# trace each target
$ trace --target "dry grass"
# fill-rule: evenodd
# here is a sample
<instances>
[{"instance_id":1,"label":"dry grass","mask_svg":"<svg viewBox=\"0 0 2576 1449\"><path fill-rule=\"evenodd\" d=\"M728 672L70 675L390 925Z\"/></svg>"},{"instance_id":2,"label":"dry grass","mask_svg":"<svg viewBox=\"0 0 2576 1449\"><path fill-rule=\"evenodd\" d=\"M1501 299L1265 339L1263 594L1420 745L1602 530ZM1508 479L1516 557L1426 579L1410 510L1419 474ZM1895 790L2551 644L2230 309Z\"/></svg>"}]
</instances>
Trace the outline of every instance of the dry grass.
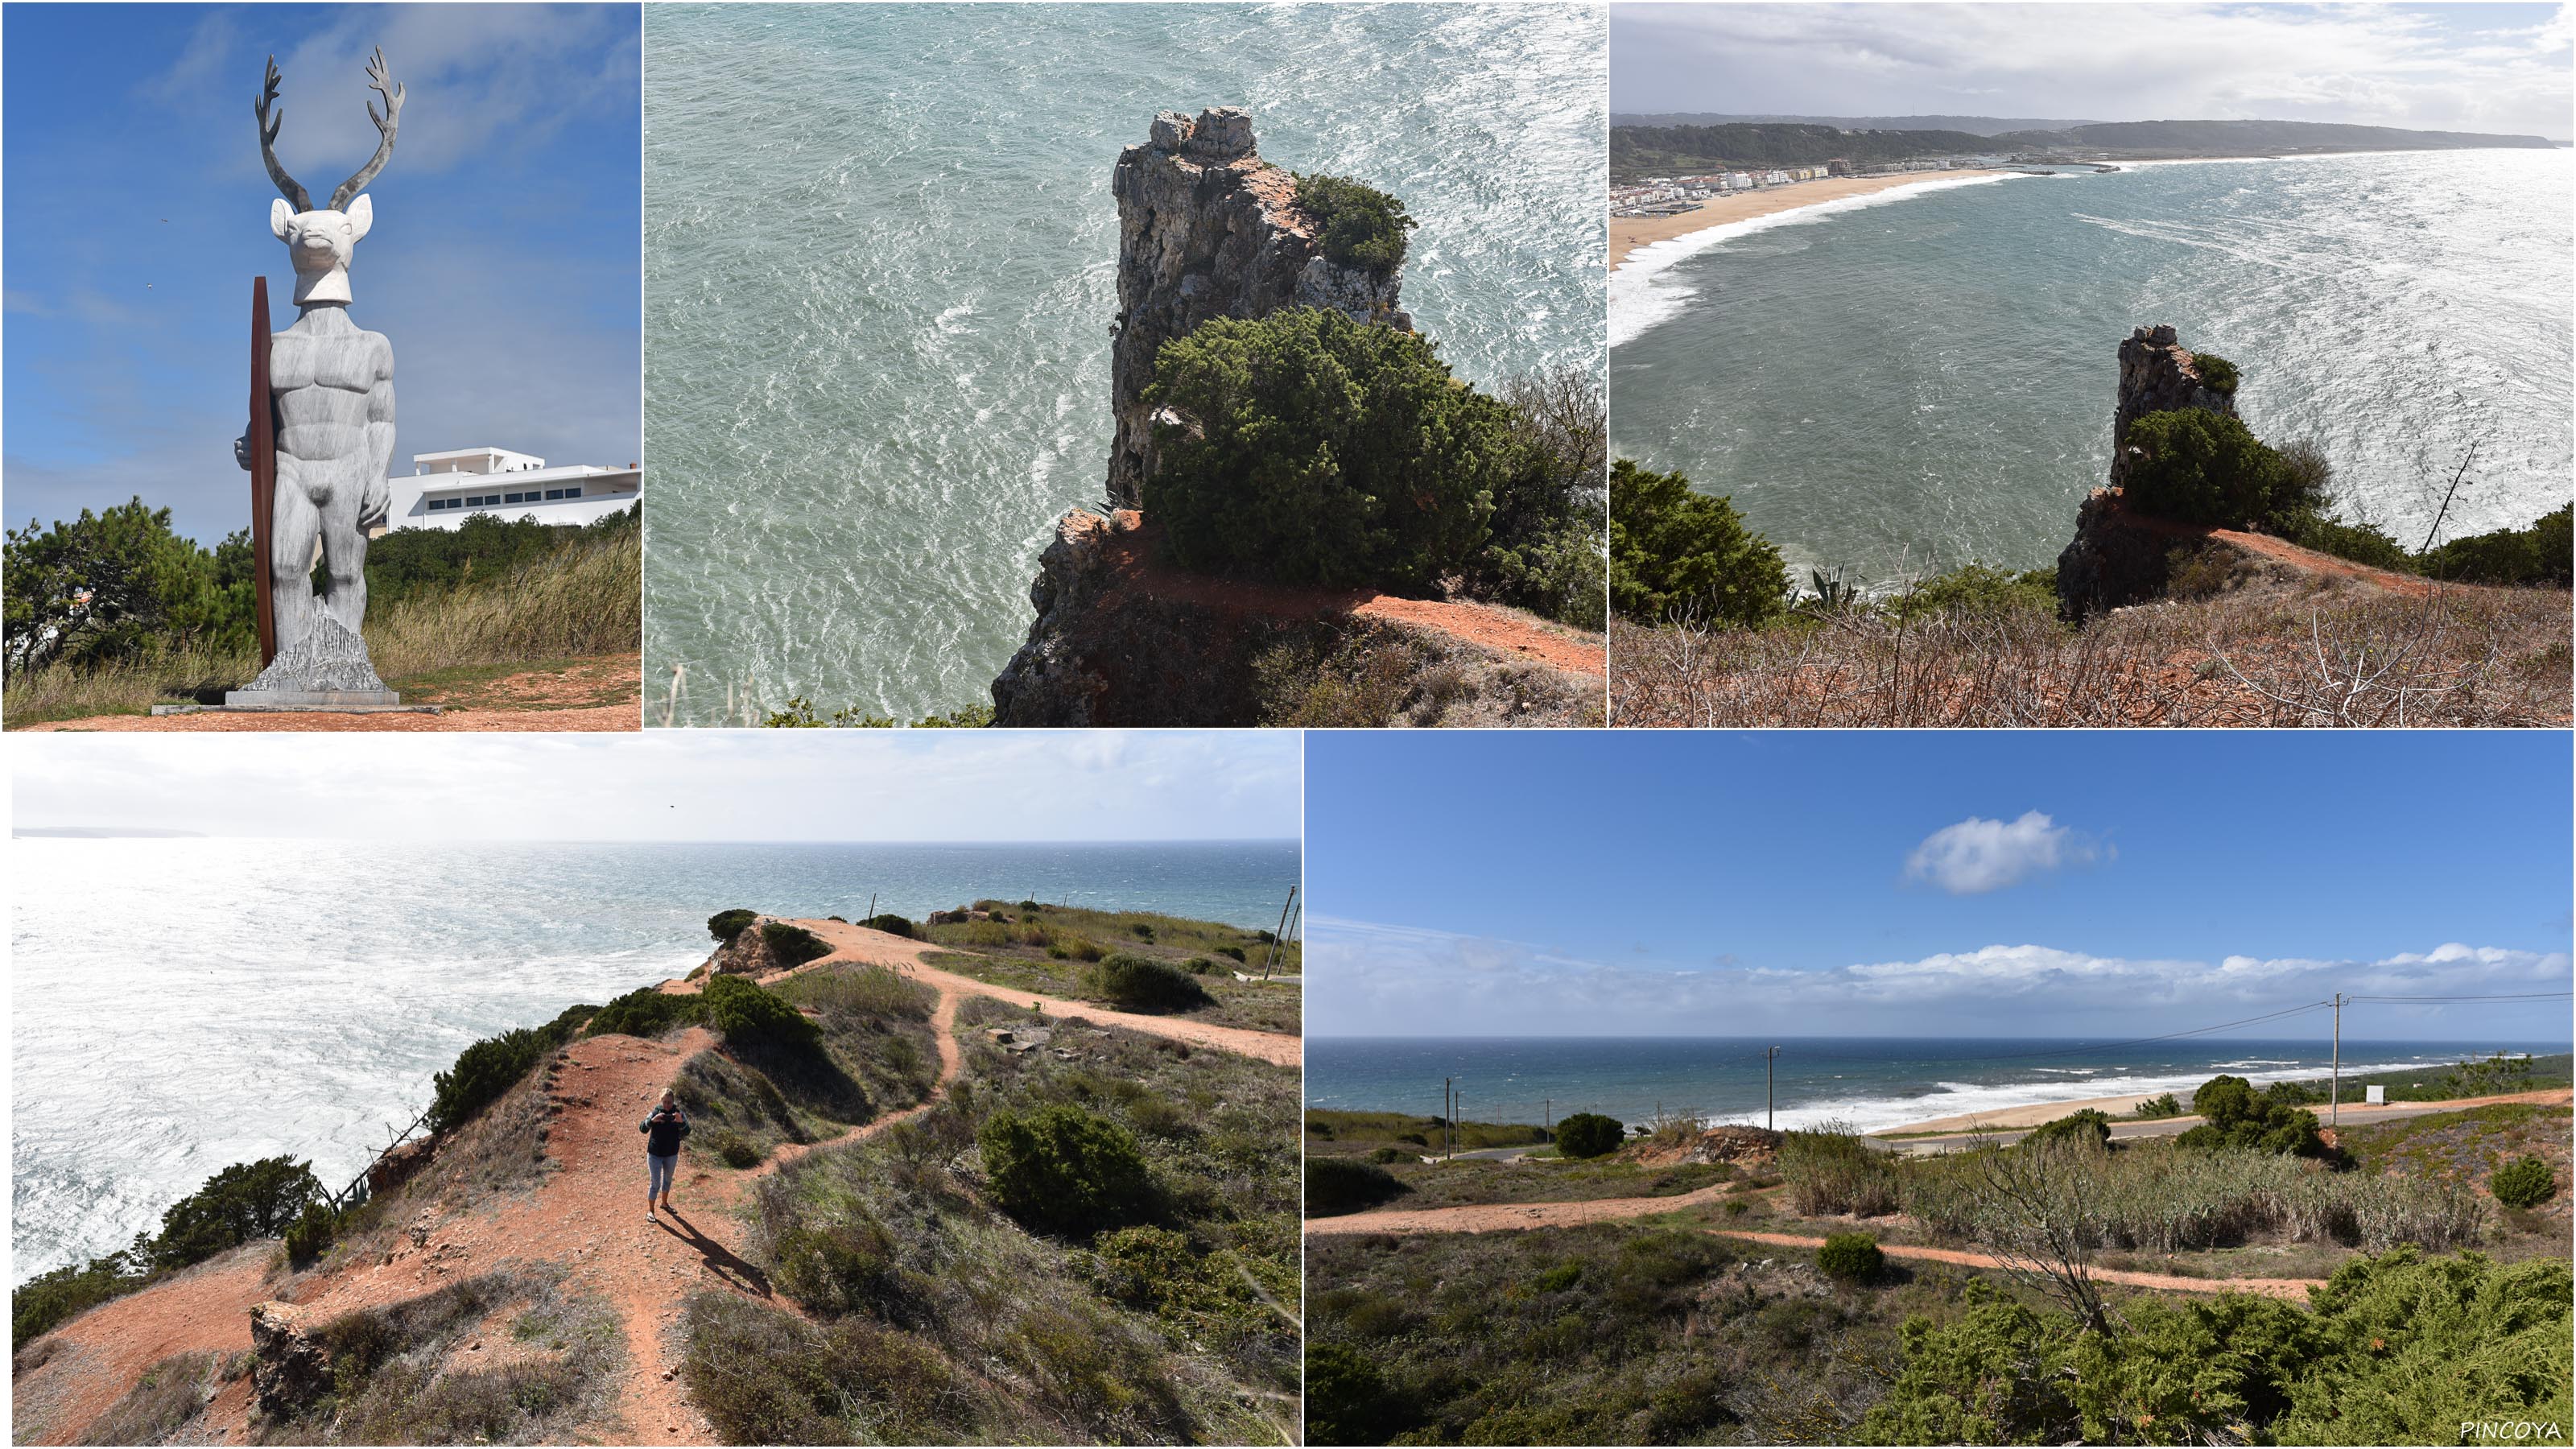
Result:
<instances>
[{"instance_id":1,"label":"dry grass","mask_svg":"<svg viewBox=\"0 0 2576 1449\"><path fill-rule=\"evenodd\" d=\"M1612 724L1630 727L1965 726L2554 726L2571 719L2570 594L2559 590L2447 587L2413 598L2345 582L2320 581L2158 601L2070 628L2039 607L1959 608L1906 619L1903 609L1854 608L1767 629L1704 628L1685 622L1651 629L1616 620L1612 631Z\"/></svg>"},{"instance_id":2,"label":"dry grass","mask_svg":"<svg viewBox=\"0 0 2576 1449\"><path fill-rule=\"evenodd\" d=\"M379 676L392 681L463 666L561 660L566 657L637 652L641 637L641 530L576 541L537 567L519 571L497 582L428 595L375 613L363 630ZM144 714L154 703L219 701L221 691L248 683L259 671L256 653L181 649L143 660L96 667L52 667L9 678L4 700L7 726L112 714Z\"/></svg>"}]
</instances>

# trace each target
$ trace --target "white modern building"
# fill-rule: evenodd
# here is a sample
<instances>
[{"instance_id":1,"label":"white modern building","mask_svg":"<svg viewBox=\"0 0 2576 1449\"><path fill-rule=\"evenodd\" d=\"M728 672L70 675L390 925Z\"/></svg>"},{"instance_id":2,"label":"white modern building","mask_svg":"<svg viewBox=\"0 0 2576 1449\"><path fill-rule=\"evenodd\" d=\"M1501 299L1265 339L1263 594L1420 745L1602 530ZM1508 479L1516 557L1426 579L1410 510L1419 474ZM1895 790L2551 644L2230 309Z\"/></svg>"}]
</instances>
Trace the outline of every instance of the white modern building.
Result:
<instances>
[{"instance_id":1,"label":"white modern building","mask_svg":"<svg viewBox=\"0 0 2576 1449\"><path fill-rule=\"evenodd\" d=\"M580 525L635 505L640 499L640 464L616 468L591 465L548 466L545 459L498 448L484 447L414 455L415 474L390 478L391 498L387 520L374 533L404 528L459 528L467 517L480 513L512 520L525 516L547 524Z\"/></svg>"}]
</instances>

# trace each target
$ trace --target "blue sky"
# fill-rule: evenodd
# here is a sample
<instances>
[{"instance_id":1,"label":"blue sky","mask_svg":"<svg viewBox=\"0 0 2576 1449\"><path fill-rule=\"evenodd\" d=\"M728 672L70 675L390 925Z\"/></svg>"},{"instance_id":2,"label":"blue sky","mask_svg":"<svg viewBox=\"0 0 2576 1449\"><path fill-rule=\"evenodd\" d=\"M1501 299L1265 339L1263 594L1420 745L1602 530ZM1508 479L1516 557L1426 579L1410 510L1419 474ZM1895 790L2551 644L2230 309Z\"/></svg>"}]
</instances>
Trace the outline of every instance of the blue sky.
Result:
<instances>
[{"instance_id":1,"label":"blue sky","mask_svg":"<svg viewBox=\"0 0 2576 1449\"><path fill-rule=\"evenodd\" d=\"M172 830L216 836L437 840L1036 842L1296 839L1299 825L1299 749L1295 731L1043 731L785 730L594 736L493 735L229 735L217 749L170 748L168 739L127 735L72 735L13 752L13 829Z\"/></svg>"},{"instance_id":2,"label":"blue sky","mask_svg":"<svg viewBox=\"0 0 2576 1449\"><path fill-rule=\"evenodd\" d=\"M2564 732L2283 734L2252 732L2077 734L2000 733L1312 734L1306 769L1310 961L1307 1019L1316 1035L1849 1034L2137 1035L2207 1025L2340 991L2401 995L2568 989L2571 918L2570 746ZM2512 1007L2377 1008L2346 1023L2356 1036L2568 1035L2569 1002Z\"/></svg>"},{"instance_id":3,"label":"blue sky","mask_svg":"<svg viewBox=\"0 0 2576 1449\"><path fill-rule=\"evenodd\" d=\"M379 43L406 95L395 154L373 184L374 228L355 250L353 321L389 336L396 354L397 473L415 452L493 444L568 463L627 464L640 452L639 49L635 6L320 6L10 5L0 15L5 227L0 274L6 297L4 513L12 527L141 497L172 509L175 528L208 544L247 522L247 484L229 449L245 418L250 278L268 275L274 326L293 322L292 271L266 220L275 191L263 168L252 110L269 53L282 68L280 160L320 203L374 151L364 59Z\"/></svg>"},{"instance_id":4,"label":"blue sky","mask_svg":"<svg viewBox=\"0 0 2576 1449\"><path fill-rule=\"evenodd\" d=\"M2148 4L1700 4L1612 6L1610 27L1613 113L1685 111L1848 116L1939 114L2105 121L2260 118L2540 135L2564 142L2570 137L2572 20L2566 7L2550 5L2301 5L2193 3Z\"/></svg>"}]
</instances>

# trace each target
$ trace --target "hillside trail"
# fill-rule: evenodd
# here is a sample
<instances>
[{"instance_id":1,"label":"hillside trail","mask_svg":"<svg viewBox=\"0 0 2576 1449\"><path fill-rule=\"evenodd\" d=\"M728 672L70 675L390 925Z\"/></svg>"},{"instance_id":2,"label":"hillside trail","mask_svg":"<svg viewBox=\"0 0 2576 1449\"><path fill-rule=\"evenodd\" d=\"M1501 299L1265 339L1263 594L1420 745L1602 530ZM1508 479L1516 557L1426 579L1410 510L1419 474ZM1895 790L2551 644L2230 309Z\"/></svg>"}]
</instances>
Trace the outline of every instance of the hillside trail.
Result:
<instances>
[{"instance_id":1,"label":"hillside trail","mask_svg":"<svg viewBox=\"0 0 2576 1449\"><path fill-rule=\"evenodd\" d=\"M1182 1018L1124 1012L982 981L928 965L927 955L954 949L829 919L791 922L818 935L835 948L832 954L789 971L763 978L765 983L830 965L855 963L891 966L943 992L979 995L1014 1004L1034 1004L1048 1016L1085 1018L1089 1021L1254 1058L1278 1065L1297 1067L1302 1061L1302 1036L1210 1024Z\"/></svg>"},{"instance_id":2,"label":"hillside trail","mask_svg":"<svg viewBox=\"0 0 2576 1449\"><path fill-rule=\"evenodd\" d=\"M1726 1194L1727 1185L1721 1184L1670 1197L1482 1205L1435 1209L1377 1211L1308 1220L1305 1230L1309 1235L1468 1233L1569 1226L1650 1216L1708 1203ZM2144 1272L2095 1268L2091 1275L2100 1280L2170 1291L2210 1294L2237 1291L2304 1301L2308 1288L2325 1286L2322 1280L2254 1278L2192 1279ZM1880 1250L1888 1256L2002 1270L2008 1265L1991 1254L1881 1242ZM1810 1250L1823 1246L1824 1238L1723 1228L1701 1228L1713 1235Z\"/></svg>"},{"instance_id":3,"label":"hillside trail","mask_svg":"<svg viewBox=\"0 0 2576 1449\"><path fill-rule=\"evenodd\" d=\"M784 1145L751 1170L710 1169L699 1153L685 1153L673 1198L679 1210L645 1223L645 1162L636 1126L688 1057L718 1045L715 1033L695 1026L659 1042L614 1034L581 1039L564 1048L548 1097L547 1175L525 1196L457 1209L425 1207L391 1252L371 1261L330 1268L291 1286L300 1318L312 1322L412 1299L454 1282L519 1263L549 1263L567 1269L566 1290L596 1292L614 1308L627 1353L614 1398L618 1423L593 1442L714 1444L714 1429L689 1405L664 1345L689 1291L721 1287L793 1312L741 1252L745 1230L736 1213L760 1179L813 1150L867 1139L938 1104L963 1066L955 1015L964 995L1039 1002L1050 1015L1071 1015L1293 1067L1299 1059L1297 1037L1117 1012L1017 992L920 964L931 945L824 920L804 923L840 947L834 954L764 981L851 962L894 966L933 990L939 1076L924 1101L816 1143ZM53 1333L51 1358L12 1383L21 1442L71 1443L161 1358L181 1353L249 1351L248 1310L274 1297L274 1243L261 1242L99 1307ZM242 1442L247 1421L227 1416L218 1423L225 1442Z\"/></svg>"}]
</instances>

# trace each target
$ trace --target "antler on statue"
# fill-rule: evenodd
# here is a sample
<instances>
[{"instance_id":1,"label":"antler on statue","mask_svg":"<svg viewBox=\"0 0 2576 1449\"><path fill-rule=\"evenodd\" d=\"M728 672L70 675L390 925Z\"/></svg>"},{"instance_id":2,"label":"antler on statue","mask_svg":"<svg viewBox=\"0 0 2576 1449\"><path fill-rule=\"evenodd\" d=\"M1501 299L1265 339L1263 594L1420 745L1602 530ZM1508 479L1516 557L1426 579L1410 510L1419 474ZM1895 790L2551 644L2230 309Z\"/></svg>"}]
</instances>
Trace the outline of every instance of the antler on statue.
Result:
<instances>
[{"instance_id":1,"label":"antler on statue","mask_svg":"<svg viewBox=\"0 0 2576 1449\"><path fill-rule=\"evenodd\" d=\"M309 192L284 169L274 152L273 144L282 126L282 108L277 108L273 119L271 114L279 95L280 73L272 55L267 62L264 91L254 107L259 126L264 161L270 175L284 197L300 212L312 210Z\"/></svg>"},{"instance_id":2,"label":"antler on statue","mask_svg":"<svg viewBox=\"0 0 2576 1449\"><path fill-rule=\"evenodd\" d=\"M380 133L380 142L371 160L334 191L330 203L330 210L341 210L373 180L389 159L395 144L399 115L404 99L405 87L391 82L384 57L377 47L367 68L369 84L385 101L385 111L380 117L373 102L367 104L368 115Z\"/></svg>"}]
</instances>

